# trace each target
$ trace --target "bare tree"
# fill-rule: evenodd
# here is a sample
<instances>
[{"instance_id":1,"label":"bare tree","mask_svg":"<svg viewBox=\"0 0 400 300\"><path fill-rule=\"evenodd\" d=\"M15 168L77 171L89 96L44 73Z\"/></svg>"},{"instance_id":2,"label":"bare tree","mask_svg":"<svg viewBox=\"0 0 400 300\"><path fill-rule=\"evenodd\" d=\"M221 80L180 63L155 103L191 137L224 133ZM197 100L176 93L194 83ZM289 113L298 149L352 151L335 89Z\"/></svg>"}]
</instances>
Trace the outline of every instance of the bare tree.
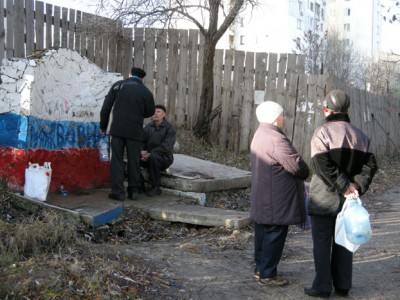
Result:
<instances>
[{"instance_id":1,"label":"bare tree","mask_svg":"<svg viewBox=\"0 0 400 300\"><path fill-rule=\"evenodd\" d=\"M337 78L348 85L360 87L362 83L361 76L361 71L360 67L363 59L360 53L354 48L352 44L347 44L341 39L340 39L337 31L329 31L326 40L326 46L324 50L324 73Z\"/></svg>"},{"instance_id":2,"label":"bare tree","mask_svg":"<svg viewBox=\"0 0 400 300\"><path fill-rule=\"evenodd\" d=\"M327 32L321 34L320 32L308 30L304 32L303 38L299 40L293 40L296 44L296 52L300 52L306 56L306 72L309 74L319 74L321 69L320 66L322 66L322 57L325 41L327 37Z\"/></svg>"},{"instance_id":3,"label":"bare tree","mask_svg":"<svg viewBox=\"0 0 400 300\"><path fill-rule=\"evenodd\" d=\"M120 20L126 25L140 25L144 26L159 25L167 26L173 21L179 19L183 19L191 22L196 25L203 36L205 41L202 65L203 69L202 80L203 81L200 98L200 106L194 130L194 134L198 137L208 140L212 121L218 114L212 111L213 105L213 87L214 83L213 76L214 56L217 43L233 22L240 11L246 4L255 5L257 0L99 0L98 8L103 12L108 11L111 18Z\"/></svg>"}]
</instances>

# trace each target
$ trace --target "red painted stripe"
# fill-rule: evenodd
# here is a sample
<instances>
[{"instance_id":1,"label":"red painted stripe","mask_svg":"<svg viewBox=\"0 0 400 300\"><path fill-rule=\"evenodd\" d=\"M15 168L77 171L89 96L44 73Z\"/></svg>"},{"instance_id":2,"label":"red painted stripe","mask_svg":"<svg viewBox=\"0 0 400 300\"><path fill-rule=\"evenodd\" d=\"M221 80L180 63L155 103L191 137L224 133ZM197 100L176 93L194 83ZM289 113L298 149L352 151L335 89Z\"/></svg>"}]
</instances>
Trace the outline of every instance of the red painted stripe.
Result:
<instances>
[{"instance_id":1,"label":"red painted stripe","mask_svg":"<svg viewBox=\"0 0 400 300\"><path fill-rule=\"evenodd\" d=\"M109 188L109 183L110 175L108 162L100 162L99 158L98 149L70 149L51 151L41 149L37 150L31 149L27 151L9 147L0 147L0 178L5 179L9 188L15 191L22 191L25 180L25 169L29 162L42 164L47 161L51 162L52 172L52 176L50 188L50 192L54 192L58 191L61 184L63 184L65 189L71 192L75 192L82 189L101 188Z\"/></svg>"}]
</instances>

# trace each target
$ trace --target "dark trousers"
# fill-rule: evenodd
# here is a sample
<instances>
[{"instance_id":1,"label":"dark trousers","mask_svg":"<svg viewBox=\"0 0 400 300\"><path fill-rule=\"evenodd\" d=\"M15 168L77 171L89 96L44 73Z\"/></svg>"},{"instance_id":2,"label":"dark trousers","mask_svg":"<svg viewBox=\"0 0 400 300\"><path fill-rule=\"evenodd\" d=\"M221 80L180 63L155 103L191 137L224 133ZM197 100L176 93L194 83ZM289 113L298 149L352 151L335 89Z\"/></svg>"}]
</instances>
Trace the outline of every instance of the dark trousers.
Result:
<instances>
[{"instance_id":1,"label":"dark trousers","mask_svg":"<svg viewBox=\"0 0 400 300\"><path fill-rule=\"evenodd\" d=\"M255 223L255 254L254 252L255 260L255 272L260 272L260 278L272 278L277 276L277 267L280 261L285 243L288 230L288 225L271 225L259 224Z\"/></svg>"},{"instance_id":2,"label":"dark trousers","mask_svg":"<svg viewBox=\"0 0 400 300\"><path fill-rule=\"evenodd\" d=\"M332 291L332 283L335 288L349 290L352 285L352 267L353 253L345 248L339 245L334 242L334 236L336 217L328 216L319 216L311 215L313 247L313 251L316 274L313 283L313 288L319 291L324 291L328 292Z\"/></svg>"},{"instance_id":3,"label":"dark trousers","mask_svg":"<svg viewBox=\"0 0 400 300\"><path fill-rule=\"evenodd\" d=\"M149 176L149 183L150 183L152 187L161 185L161 171L165 170L166 169L166 165L164 160L163 157L155 153L152 153L149 158L146 162L141 161L141 166L145 168L148 168Z\"/></svg>"},{"instance_id":4,"label":"dark trousers","mask_svg":"<svg viewBox=\"0 0 400 300\"><path fill-rule=\"evenodd\" d=\"M124 174L125 176L124 167L124 151L126 148L127 158L127 164L128 186L127 190L130 191L138 190L140 186L140 159L141 143L137 141L123 138L115 136L111 136L111 149L110 170L111 192L122 197L126 196L125 195L124 184Z\"/></svg>"}]
</instances>

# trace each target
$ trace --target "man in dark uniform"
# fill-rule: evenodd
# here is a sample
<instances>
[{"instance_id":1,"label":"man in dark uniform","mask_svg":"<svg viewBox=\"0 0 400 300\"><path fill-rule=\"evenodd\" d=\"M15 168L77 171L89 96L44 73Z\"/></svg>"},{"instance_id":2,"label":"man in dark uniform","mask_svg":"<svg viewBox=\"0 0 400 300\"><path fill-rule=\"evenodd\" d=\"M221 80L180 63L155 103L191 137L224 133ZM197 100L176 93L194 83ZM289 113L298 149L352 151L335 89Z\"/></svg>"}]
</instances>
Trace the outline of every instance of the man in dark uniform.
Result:
<instances>
[{"instance_id":1,"label":"man in dark uniform","mask_svg":"<svg viewBox=\"0 0 400 300\"><path fill-rule=\"evenodd\" d=\"M173 148L176 141L176 129L172 124L165 120L166 108L164 105L156 105L155 113L153 117L153 121L146 125L144 129L145 135L145 143L144 148L141 152L141 166L149 169L149 182L152 188L148 191L147 195L151 197L161 194L160 184L161 176L161 171L167 169L173 162Z\"/></svg>"},{"instance_id":2,"label":"man in dark uniform","mask_svg":"<svg viewBox=\"0 0 400 300\"><path fill-rule=\"evenodd\" d=\"M143 125L144 119L152 116L155 111L155 105L153 95L143 83L143 79L146 75L145 71L139 68L132 67L130 78L118 81L112 85L112 86L104 101L100 114L100 130L101 134L105 134L108 127L111 138L111 148L110 171L111 191L109 198L117 200L125 200L124 181L124 151L126 148L127 158L127 164L128 184L127 191L129 199L136 200L138 196L138 191L140 187L140 153L144 137Z\"/></svg>"}]
</instances>

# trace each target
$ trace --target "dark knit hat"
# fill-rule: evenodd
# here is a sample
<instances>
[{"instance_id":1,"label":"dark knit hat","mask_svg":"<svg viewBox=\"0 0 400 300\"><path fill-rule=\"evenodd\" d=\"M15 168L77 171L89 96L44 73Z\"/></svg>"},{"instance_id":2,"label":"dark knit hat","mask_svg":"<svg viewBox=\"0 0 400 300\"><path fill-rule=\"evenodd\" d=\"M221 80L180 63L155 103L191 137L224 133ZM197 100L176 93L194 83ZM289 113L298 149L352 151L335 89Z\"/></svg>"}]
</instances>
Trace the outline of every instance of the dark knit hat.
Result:
<instances>
[{"instance_id":1,"label":"dark knit hat","mask_svg":"<svg viewBox=\"0 0 400 300\"><path fill-rule=\"evenodd\" d=\"M156 110L157 108L162 109L166 114L166 107L164 105L158 104L159 105L155 105Z\"/></svg>"},{"instance_id":2,"label":"dark knit hat","mask_svg":"<svg viewBox=\"0 0 400 300\"><path fill-rule=\"evenodd\" d=\"M131 70L131 74L132 76L136 76L140 78L144 78L146 76L146 72L142 69L141 68L133 67Z\"/></svg>"},{"instance_id":3,"label":"dark knit hat","mask_svg":"<svg viewBox=\"0 0 400 300\"><path fill-rule=\"evenodd\" d=\"M348 109L350 106L350 97L344 92L340 90L333 90L328 93L323 102L323 106L326 108L339 113L347 113Z\"/></svg>"}]
</instances>

